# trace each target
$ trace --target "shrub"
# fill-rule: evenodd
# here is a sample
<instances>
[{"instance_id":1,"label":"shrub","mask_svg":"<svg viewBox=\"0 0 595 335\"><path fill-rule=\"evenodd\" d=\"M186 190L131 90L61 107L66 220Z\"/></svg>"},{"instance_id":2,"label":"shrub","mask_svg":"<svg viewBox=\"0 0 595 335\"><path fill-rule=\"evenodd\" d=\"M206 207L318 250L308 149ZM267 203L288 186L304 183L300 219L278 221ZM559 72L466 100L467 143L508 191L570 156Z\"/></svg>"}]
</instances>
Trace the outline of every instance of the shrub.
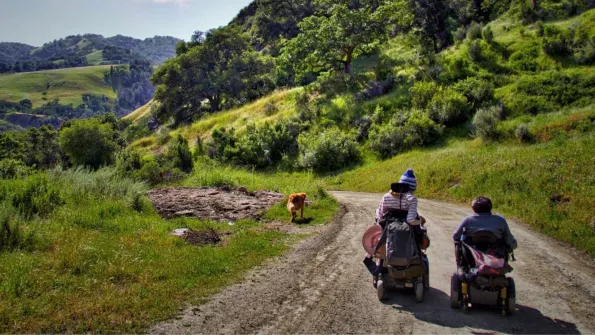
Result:
<instances>
[{"instance_id":1,"label":"shrub","mask_svg":"<svg viewBox=\"0 0 595 335\"><path fill-rule=\"evenodd\" d=\"M2 159L0 162L0 179L6 179L21 178L26 176L30 174L33 170L32 168L26 166L22 161L13 159Z\"/></svg>"},{"instance_id":2,"label":"shrub","mask_svg":"<svg viewBox=\"0 0 595 335\"><path fill-rule=\"evenodd\" d=\"M129 175L132 173L141 169L143 163L139 152L133 149L127 149L123 150L117 155L116 164L117 169L125 175Z\"/></svg>"},{"instance_id":3,"label":"shrub","mask_svg":"<svg viewBox=\"0 0 595 335\"><path fill-rule=\"evenodd\" d=\"M518 71L527 71L534 72L539 70L539 64L537 60L540 55L540 51L538 47L534 46L535 47L524 48L515 52L510 56L509 61L510 66L514 69Z\"/></svg>"},{"instance_id":4,"label":"shrub","mask_svg":"<svg viewBox=\"0 0 595 335\"><path fill-rule=\"evenodd\" d=\"M578 104L582 101L589 102L595 94L595 75L576 72L572 73L568 73L553 71L539 73L539 75L523 77L512 88L511 95L505 99L505 104L512 114L532 114L547 113L566 106L570 106Z\"/></svg>"},{"instance_id":5,"label":"shrub","mask_svg":"<svg viewBox=\"0 0 595 335\"><path fill-rule=\"evenodd\" d=\"M483 25L479 23L475 22L472 22L469 27L467 31L467 38L471 41L482 38L482 31Z\"/></svg>"},{"instance_id":6,"label":"shrub","mask_svg":"<svg viewBox=\"0 0 595 335\"><path fill-rule=\"evenodd\" d=\"M486 140L498 139L498 133L497 129L498 125L501 120L501 109L496 106L491 106L493 107L482 108L478 110L474 117L472 122L473 130L473 135L476 137L480 137Z\"/></svg>"},{"instance_id":7,"label":"shrub","mask_svg":"<svg viewBox=\"0 0 595 335\"><path fill-rule=\"evenodd\" d=\"M191 172L194 166L193 156L189 148L188 142L182 135L178 134L175 141L170 148L168 154L167 152L166 157L174 168L177 168L187 173Z\"/></svg>"},{"instance_id":8,"label":"shrub","mask_svg":"<svg viewBox=\"0 0 595 335\"><path fill-rule=\"evenodd\" d=\"M482 46L480 41L478 40L474 40L469 43L468 48L468 56L470 60L476 63L481 61L482 59Z\"/></svg>"},{"instance_id":9,"label":"shrub","mask_svg":"<svg viewBox=\"0 0 595 335\"><path fill-rule=\"evenodd\" d=\"M544 25L542 21L540 20L536 22L536 32L538 37L543 37L544 35Z\"/></svg>"},{"instance_id":10,"label":"shrub","mask_svg":"<svg viewBox=\"0 0 595 335\"><path fill-rule=\"evenodd\" d=\"M278 107L273 103L270 103L270 102L265 105L264 110L265 115L270 116L274 115L275 114L279 111Z\"/></svg>"},{"instance_id":11,"label":"shrub","mask_svg":"<svg viewBox=\"0 0 595 335\"><path fill-rule=\"evenodd\" d=\"M144 181L152 185L156 185L162 182L161 168L157 162L153 161L150 161L145 163L142 167L135 175L136 178Z\"/></svg>"},{"instance_id":12,"label":"shrub","mask_svg":"<svg viewBox=\"0 0 595 335\"><path fill-rule=\"evenodd\" d=\"M32 232L28 232L24 230L18 217L14 213L9 206L0 206L0 252L4 251L23 250L32 249L34 242L34 235Z\"/></svg>"},{"instance_id":13,"label":"shrub","mask_svg":"<svg viewBox=\"0 0 595 335\"><path fill-rule=\"evenodd\" d=\"M483 29L482 34L483 38L487 43L491 44L493 41L494 35L492 30L490 26L487 26Z\"/></svg>"},{"instance_id":14,"label":"shrub","mask_svg":"<svg viewBox=\"0 0 595 335\"><path fill-rule=\"evenodd\" d=\"M436 93L438 89L438 85L434 82L428 81L417 81L410 89L411 98L413 107L418 109L422 109L426 108Z\"/></svg>"},{"instance_id":15,"label":"shrub","mask_svg":"<svg viewBox=\"0 0 595 335\"><path fill-rule=\"evenodd\" d=\"M459 27L453 34L453 38L454 40L457 45L461 44L465 39L467 34L467 31L465 27Z\"/></svg>"},{"instance_id":16,"label":"shrub","mask_svg":"<svg viewBox=\"0 0 595 335\"><path fill-rule=\"evenodd\" d=\"M64 203L60 190L60 186L58 184L51 182L46 174L37 174L29 177L19 184L13 192L12 204L19 212L24 217L28 219L36 215L44 216L50 213L56 208Z\"/></svg>"},{"instance_id":17,"label":"shrub","mask_svg":"<svg viewBox=\"0 0 595 335\"><path fill-rule=\"evenodd\" d=\"M565 56L571 54L571 45L573 38L571 30L563 30L553 25L546 25L544 28L544 36L542 40L543 48L546 53L553 56Z\"/></svg>"},{"instance_id":18,"label":"shrub","mask_svg":"<svg viewBox=\"0 0 595 335\"><path fill-rule=\"evenodd\" d=\"M157 143L160 145L164 145L168 143L171 139L171 137L170 133L168 129L164 127L163 127L159 129L157 133Z\"/></svg>"},{"instance_id":19,"label":"shrub","mask_svg":"<svg viewBox=\"0 0 595 335\"><path fill-rule=\"evenodd\" d=\"M387 159L416 146L426 145L435 143L440 137L444 128L437 124L429 117L427 113L417 110L410 113L398 115L389 123L382 125L376 125L372 127L369 137L370 141L370 149L383 159Z\"/></svg>"},{"instance_id":20,"label":"shrub","mask_svg":"<svg viewBox=\"0 0 595 335\"><path fill-rule=\"evenodd\" d=\"M59 141L61 146L66 153L72 160L74 164L78 165L87 166L96 169L103 165L110 165L113 161L116 145L113 140L114 136L114 132L110 124L102 124L98 119L89 119L85 120L80 120L72 121L71 126L61 130L59 137Z\"/></svg>"},{"instance_id":21,"label":"shrub","mask_svg":"<svg viewBox=\"0 0 595 335\"><path fill-rule=\"evenodd\" d=\"M200 135L198 135L196 140L196 144L194 153L194 157L195 159L205 154L203 141Z\"/></svg>"},{"instance_id":22,"label":"shrub","mask_svg":"<svg viewBox=\"0 0 595 335\"><path fill-rule=\"evenodd\" d=\"M446 125L453 125L459 123L457 122L467 120L469 108L466 97L451 88L444 88L440 87L428 105L430 116L435 122Z\"/></svg>"},{"instance_id":23,"label":"shrub","mask_svg":"<svg viewBox=\"0 0 595 335\"><path fill-rule=\"evenodd\" d=\"M453 89L458 92L465 96L468 102L472 103L474 108L478 108L486 104L490 104L494 102L494 88L493 84L483 79L475 78L476 77L471 77L464 80L460 80L454 86L453 84Z\"/></svg>"},{"instance_id":24,"label":"shrub","mask_svg":"<svg viewBox=\"0 0 595 335\"><path fill-rule=\"evenodd\" d=\"M337 170L359 162L361 158L354 136L342 133L337 127L327 129L321 133L314 131L302 134L298 137L299 149L299 156L298 163L301 168L312 169L317 172L325 172Z\"/></svg>"},{"instance_id":25,"label":"shrub","mask_svg":"<svg viewBox=\"0 0 595 335\"><path fill-rule=\"evenodd\" d=\"M532 135L530 132L528 125L523 123L518 126L515 131L515 137L521 142L528 142L532 141Z\"/></svg>"}]
</instances>

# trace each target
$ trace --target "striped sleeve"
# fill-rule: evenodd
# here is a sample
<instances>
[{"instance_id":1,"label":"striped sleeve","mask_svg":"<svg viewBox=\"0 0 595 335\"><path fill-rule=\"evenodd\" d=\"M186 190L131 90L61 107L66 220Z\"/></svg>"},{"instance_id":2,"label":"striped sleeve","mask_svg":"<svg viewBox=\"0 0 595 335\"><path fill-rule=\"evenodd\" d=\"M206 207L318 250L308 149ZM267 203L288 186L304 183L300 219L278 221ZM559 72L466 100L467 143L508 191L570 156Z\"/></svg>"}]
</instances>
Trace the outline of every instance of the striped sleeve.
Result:
<instances>
[{"instance_id":1,"label":"striped sleeve","mask_svg":"<svg viewBox=\"0 0 595 335\"><path fill-rule=\"evenodd\" d=\"M408 208L407 223L411 224L412 225L419 225L419 221L417 219L418 215L417 210L418 204L418 200L415 196L411 195L409 195L407 201L408 199Z\"/></svg>"}]
</instances>

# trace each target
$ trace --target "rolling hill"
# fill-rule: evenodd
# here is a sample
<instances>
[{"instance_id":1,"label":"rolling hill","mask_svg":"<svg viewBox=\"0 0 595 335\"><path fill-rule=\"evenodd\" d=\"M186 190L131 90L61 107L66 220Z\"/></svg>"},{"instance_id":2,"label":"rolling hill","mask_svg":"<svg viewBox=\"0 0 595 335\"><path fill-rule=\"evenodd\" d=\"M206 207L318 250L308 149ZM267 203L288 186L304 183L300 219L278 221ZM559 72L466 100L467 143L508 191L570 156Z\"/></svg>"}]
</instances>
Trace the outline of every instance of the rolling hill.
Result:
<instances>
[{"instance_id":1,"label":"rolling hill","mask_svg":"<svg viewBox=\"0 0 595 335\"><path fill-rule=\"evenodd\" d=\"M0 74L0 100L4 100L12 102L18 102L24 99L29 99L33 103L33 107L38 107L56 98L58 98L62 104L70 104L77 105L82 102L82 94L90 92L99 95L104 95L110 99L114 99L117 97L111 86L105 83L103 77L104 73L109 70L110 66L94 66L88 67L72 68L42 71L26 73L4 74Z\"/></svg>"},{"instance_id":2,"label":"rolling hill","mask_svg":"<svg viewBox=\"0 0 595 335\"><path fill-rule=\"evenodd\" d=\"M175 47L180 40L176 38L167 36L157 36L143 40L119 35L107 38L96 34L87 34L83 35L74 35L46 43L41 48L18 43L0 43L0 72L26 72L56 68L111 64L126 64L135 59L147 59L157 66L175 55Z\"/></svg>"}]
</instances>

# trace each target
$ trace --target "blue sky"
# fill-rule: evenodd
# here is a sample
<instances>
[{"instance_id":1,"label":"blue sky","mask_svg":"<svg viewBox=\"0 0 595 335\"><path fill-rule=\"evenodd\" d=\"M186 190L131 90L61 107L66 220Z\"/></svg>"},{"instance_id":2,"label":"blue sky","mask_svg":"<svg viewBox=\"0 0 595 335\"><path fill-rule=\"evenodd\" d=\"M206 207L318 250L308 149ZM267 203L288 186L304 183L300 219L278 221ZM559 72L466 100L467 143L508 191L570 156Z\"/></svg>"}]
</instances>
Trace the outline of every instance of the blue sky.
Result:
<instances>
[{"instance_id":1,"label":"blue sky","mask_svg":"<svg viewBox=\"0 0 595 335\"><path fill-rule=\"evenodd\" d=\"M0 42L18 42L38 46L49 41L71 35L90 33L102 34L107 37L119 34L139 38L145 38L157 35L167 35L188 40L195 30L206 30L227 24L243 8L249 4L251 0L54 0L0 0Z\"/></svg>"}]
</instances>

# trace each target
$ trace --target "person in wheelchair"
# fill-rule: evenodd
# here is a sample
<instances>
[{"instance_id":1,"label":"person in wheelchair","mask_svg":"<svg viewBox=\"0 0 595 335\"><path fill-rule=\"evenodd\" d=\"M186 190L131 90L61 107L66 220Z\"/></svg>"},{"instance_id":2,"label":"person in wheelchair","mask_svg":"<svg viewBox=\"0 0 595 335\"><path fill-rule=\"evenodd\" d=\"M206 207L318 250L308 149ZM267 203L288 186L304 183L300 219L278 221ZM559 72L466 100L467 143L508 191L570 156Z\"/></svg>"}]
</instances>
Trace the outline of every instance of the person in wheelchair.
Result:
<instances>
[{"instance_id":1,"label":"person in wheelchair","mask_svg":"<svg viewBox=\"0 0 595 335\"><path fill-rule=\"evenodd\" d=\"M461 264L462 255L460 255L462 238L465 239L463 242L474 245L480 250L484 252L493 247L503 246L505 250L500 251L496 250L500 258L507 258L509 252L517 248L517 241L511 232L507 221L501 216L492 214L492 203L490 199L486 197L478 197L472 201L472 207L475 214L471 216L466 217L453 233L453 238L455 245L455 255L457 263L457 267L460 268L465 264ZM473 266L471 263L466 266Z\"/></svg>"}]
</instances>

